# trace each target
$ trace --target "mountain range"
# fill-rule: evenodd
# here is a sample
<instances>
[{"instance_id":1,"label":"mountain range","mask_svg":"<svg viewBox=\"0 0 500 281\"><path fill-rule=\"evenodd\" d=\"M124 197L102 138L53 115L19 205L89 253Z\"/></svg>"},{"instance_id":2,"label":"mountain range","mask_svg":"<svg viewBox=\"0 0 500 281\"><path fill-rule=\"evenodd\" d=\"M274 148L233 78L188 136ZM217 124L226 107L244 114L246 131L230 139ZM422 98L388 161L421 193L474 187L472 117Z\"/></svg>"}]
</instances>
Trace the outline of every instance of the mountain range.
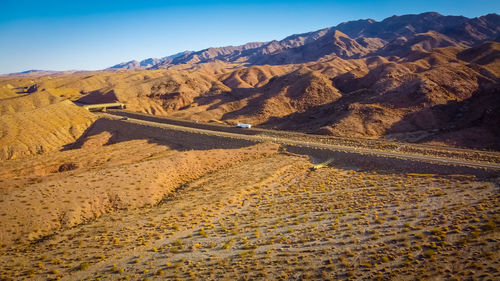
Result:
<instances>
[{"instance_id":1,"label":"mountain range","mask_svg":"<svg viewBox=\"0 0 500 281\"><path fill-rule=\"evenodd\" d=\"M372 19L345 22L333 27L322 29L317 31L289 36L279 41L274 40L269 42L254 42L239 46L230 46L215 48L210 48L194 52L188 51L159 59L151 58L140 61L132 61L118 64L108 69L150 69L167 68L173 65L211 62L218 60L230 63L243 63L253 65L275 65L303 63L330 58L334 56L344 59L353 59L374 56L408 56L414 51L435 49L440 47L457 46L470 46L486 40L499 41L500 23L500 16L496 14L490 14L472 19L461 16L446 16L433 12L429 12L416 15L393 16L378 22Z\"/></svg>"},{"instance_id":2,"label":"mountain range","mask_svg":"<svg viewBox=\"0 0 500 281\"><path fill-rule=\"evenodd\" d=\"M10 99L19 95L20 90L51 95L84 103L121 102L126 104L128 110L192 120L232 124L243 122L262 127L336 136L370 138L387 138L405 141L500 150L500 34L500 15L490 14L475 18L442 15L431 12L416 15L393 16L378 22L371 19L352 21L309 33L292 35L280 41L260 42L194 51L188 51L162 58L122 63L101 71L42 73L35 72L3 77L0 81L0 99Z\"/></svg>"}]
</instances>

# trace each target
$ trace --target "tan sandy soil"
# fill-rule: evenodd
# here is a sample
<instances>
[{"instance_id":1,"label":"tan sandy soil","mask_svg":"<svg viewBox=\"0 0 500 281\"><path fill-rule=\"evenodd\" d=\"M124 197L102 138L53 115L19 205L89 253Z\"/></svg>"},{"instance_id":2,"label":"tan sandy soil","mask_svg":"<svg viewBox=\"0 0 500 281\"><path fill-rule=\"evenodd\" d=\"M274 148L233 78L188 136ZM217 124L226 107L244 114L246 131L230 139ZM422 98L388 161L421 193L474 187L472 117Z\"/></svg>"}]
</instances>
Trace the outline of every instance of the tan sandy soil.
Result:
<instances>
[{"instance_id":1,"label":"tan sandy soil","mask_svg":"<svg viewBox=\"0 0 500 281\"><path fill-rule=\"evenodd\" d=\"M203 175L244 160L262 156L276 152L277 145L262 145L246 149L234 150L217 150L176 152L141 141L131 141L91 150L82 149L64 152L57 152L34 161L9 161L3 170L1 179L6 186L2 191L0 210L3 226L0 232L2 243L8 245L30 243L41 237L50 235L61 229L75 226L114 210L136 208L157 203L166 195L179 186ZM21 172L24 170L28 171L39 170L42 175L38 176ZM131 154L135 149L138 155ZM13 175L18 176L13 181Z\"/></svg>"},{"instance_id":2,"label":"tan sandy soil","mask_svg":"<svg viewBox=\"0 0 500 281\"><path fill-rule=\"evenodd\" d=\"M137 209L115 210L69 229L62 229L42 240L3 247L0 263L2 277L16 279L28 277L38 280L61 277L66 280L84 279L95 280L135 280L191 279L214 280L255 279L259 280L278 279L332 280L345 279L384 279L413 280L417 278L459 279L464 277L494 280L500 277L499 266L498 205L499 181L482 180L469 176L409 175L345 170L332 167L311 171L307 158L283 154L271 154L266 157L250 159L207 174L168 193L158 205L150 205ZM158 159L139 161L139 169L148 163L158 165L178 153L167 154ZM130 178L134 178L130 165L121 168L128 168ZM76 170L75 175L67 177L68 182L79 176ZM210 159L211 151L206 151L204 159ZM150 190L162 189L150 185ZM134 197L141 200L139 191ZM127 182L119 184L126 189ZM112 184L107 184L109 190L113 190ZM155 184L169 183L164 180ZM145 172L143 178L152 174Z\"/></svg>"},{"instance_id":3,"label":"tan sandy soil","mask_svg":"<svg viewBox=\"0 0 500 281\"><path fill-rule=\"evenodd\" d=\"M68 100L62 100L45 92L17 96L10 98L0 99L0 161L8 159L24 158L30 156L63 149L64 146L72 143L81 136L84 132L98 117Z\"/></svg>"},{"instance_id":4,"label":"tan sandy soil","mask_svg":"<svg viewBox=\"0 0 500 281\"><path fill-rule=\"evenodd\" d=\"M499 278L499 179L459 175L447 176L405 173L395 174L373 168L368 171L340 168L334 164L315 170L307 157L285 153L275 144L267 143L246 147L247 143L231 143L230 139L216 138L212 141L203 135L177 133L150 126L135 124L130 120L118 121L99 119L74 143L65 147L71 150L49 152L27 158L2 161L0 172L0 279L63 280L192 279L212 280L325 279L412 279L433 277L450 280L462 277L494 280ZM238 147L231 149L212 149L215 147ZM41 109L59 104L54 102Z\"/></svg>"}]
</instances>

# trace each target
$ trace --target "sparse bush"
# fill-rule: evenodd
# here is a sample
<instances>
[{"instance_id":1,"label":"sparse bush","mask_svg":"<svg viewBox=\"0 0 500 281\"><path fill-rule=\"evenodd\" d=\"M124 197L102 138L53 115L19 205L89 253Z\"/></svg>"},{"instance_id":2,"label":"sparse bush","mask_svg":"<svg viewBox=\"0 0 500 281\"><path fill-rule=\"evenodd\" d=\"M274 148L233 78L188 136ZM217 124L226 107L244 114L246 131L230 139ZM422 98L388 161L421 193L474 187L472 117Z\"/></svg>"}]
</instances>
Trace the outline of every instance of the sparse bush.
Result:
<instances>
[{"instance_id":1,"label":"sparse bush","mask_svg":"<svg viewBox=\"0 0 500 281\"><path fill-rule=\"evenodd\" d=\"M497 227L495 222L491 220L487 222L483 225L484 232L485 231L494 231L496 228Z\"/></svg>"},{"instance_id":2,"label":"sparse bush","mask_svg":"<svg viewBox=\"0 0 500 281\"><path fill-rule=\"evenodd\" d=\"M82 271L87 269L91 266L90 265L88 262L84 262L82 263L78 266L78 270Z\"/></svg>"},{"instance_id":3,"label":"sparse bush","mask_svg":"<svg viewBox=\"0 0 500 281\"><path fill-rule=\"evenodd\" d=\"M423 254L425 257L430 258L434 258L437 254L434 250L430 249L428 249L424 251Z\"/></svg>"}]
</instances>

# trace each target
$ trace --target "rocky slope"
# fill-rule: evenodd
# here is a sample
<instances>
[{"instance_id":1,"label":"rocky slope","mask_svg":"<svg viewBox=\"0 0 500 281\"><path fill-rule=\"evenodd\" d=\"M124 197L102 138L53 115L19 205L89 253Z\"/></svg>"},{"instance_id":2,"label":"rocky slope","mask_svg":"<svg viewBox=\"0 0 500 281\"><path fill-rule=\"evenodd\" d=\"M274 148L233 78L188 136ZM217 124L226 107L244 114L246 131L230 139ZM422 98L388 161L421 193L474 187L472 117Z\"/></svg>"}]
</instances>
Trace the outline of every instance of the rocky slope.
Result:
<instances>
[{"instance_id":1,"label":"rocky slope","mask_svg":"<svg viewBox=\"0 0 500 281\"><path fill-rule=\"evenodd\" d=\"M201 121L214 121L227 123L248 122L258 126L340 136L371 138L385 137L414 142L430 142L500 150L499 120L500 44L496 41L500 33L500 16L493 14L473 19L429 13L418 15L393 16L382 21L364 20L343 23L335 27L288 37L283 40L264 43L251 43L235 47L212 48L198 52L187 52L164 58L150 70L109 71L87 73L56 74L33 77L4 77L0 82L0 94L5 97L15 97L20 90L38 93L43 92L85 103L124 102L129 110Z\"/></svg>"},{"instance_id":2,"label":"rocky slope","mask_svg":"<svg viewBox=\"0 0 500 281\"><path fill-rule=\"evenodd\" d=\"M247 63L255 65L301 63L315 61L324 57L334 55L346 59L370 56L375 54L385 56L406 55L414 48L428 50L439 47L454 46L470 46L486 40L497 40L500 33L500 17L496 14L490 14L477 18L470 19L462 16L446 16L433 12L414 15L392 16L380 22L371 19L345 22L336 26L308 33L293 35L279 41L249 43L244 45L215 48L210 48L195 52L186 52L170 59L162 60L151 68L167 68L173 65L192 63L203 63L218 60L235 63Z\"/></svg>"},{"instance_id":3,"label":"rocky slope","mask_svg":"<svg viewBox=\"0 0 500 281\"><path fill-rule=\"evenodd\" d=\"M180 53L165 57L161 58L148 58L140 61L134 60L133 60L126 62L120 63L106 69L107 70L123 70L142 69L146 69L151 68L161 63L169 63L173 61L173 59L174 59L180 56L185 55L190 53L189 51L185 51Z\"/></svg>"}]
</instances>

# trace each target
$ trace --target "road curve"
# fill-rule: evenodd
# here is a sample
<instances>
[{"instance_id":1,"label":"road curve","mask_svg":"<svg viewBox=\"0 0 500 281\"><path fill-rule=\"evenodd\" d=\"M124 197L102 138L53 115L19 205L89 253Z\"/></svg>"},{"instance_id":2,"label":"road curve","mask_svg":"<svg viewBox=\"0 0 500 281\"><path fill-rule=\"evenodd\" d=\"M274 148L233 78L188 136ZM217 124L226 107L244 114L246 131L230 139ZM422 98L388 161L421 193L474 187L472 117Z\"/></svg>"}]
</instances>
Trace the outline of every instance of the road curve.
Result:
<instances>
[{"instance_id":1,"label":"road curve","mask_svg":"<svg viewBox=\"0 0 500 281\"><path fill-rule=\"evenodd\" d=\"M133 118L124 119L123 117L107 113L98 113L99 116L115 120L121 120L124 122L128 122L146 126L156 127L179 131L229 138L239 139L257 142L273 142L283 145L300 147L327 150L365 155L373 155L404 160L410 160L420 162L469 167L483 169L487 169L500 172L500 164L494 163L462 160L458 159L434 156L407 154L398 152L384 151L379 150L329 144L289 139L282 137L277 137L257 134L255 135L239 133L209 130L189 127L162 123L149 121Z\"/></svg>"}]
</instances>

